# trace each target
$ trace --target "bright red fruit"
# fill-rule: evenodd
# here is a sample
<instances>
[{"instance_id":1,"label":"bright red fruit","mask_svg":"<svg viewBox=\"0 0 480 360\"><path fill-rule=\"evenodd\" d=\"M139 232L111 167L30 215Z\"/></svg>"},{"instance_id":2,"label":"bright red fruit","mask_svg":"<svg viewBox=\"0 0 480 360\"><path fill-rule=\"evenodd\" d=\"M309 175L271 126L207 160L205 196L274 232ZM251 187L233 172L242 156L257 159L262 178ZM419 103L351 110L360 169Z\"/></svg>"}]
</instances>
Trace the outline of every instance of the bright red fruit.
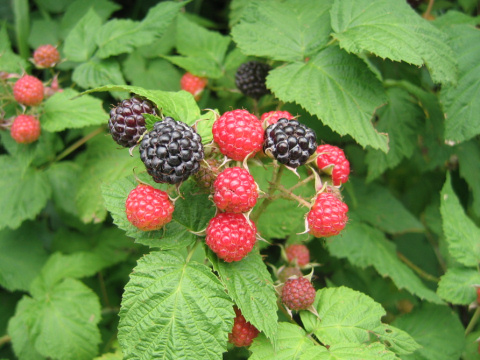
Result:
<instances>
[{"instance_id":1,"label":"bright red fruit","mask_svg":"<svg viewBox=\"0 0 480 360\"><path fill-rule=\"evenodd\" d=\"M34 106L39 104L42 102L44 95L44 87L42 82L38 78L29 75L25 75L18 80L15 84L13 88L13 92L15 100L19 103L28 106Z\"/></svg>"},{"instance_id":2,"label":"bright red fruit","mask_svg":"<svg viewBox=\"0 0 480 360\"><path fill-rule=\"evenodd\" d=\"M283 286L281 295L282 301L289 309L294 310L304 310L311 306L315 299L316 294L315 289L309 280L303 277L293 279L288 279Z\"/></svg>"},{"instance_id":3,"label":"bright red fruit","mask_svg":"<svg viewBox=\"0 0 480 360\"><path fill-rule=\"evenodd\" d=\"M340 200L332 193L326 192L321 192L317 197L315 202L307 216L307 218L309 229L309 233L317 237L327 237L339 234L344 228L348 219L347 214L348 210L348 206Z\"/></svg>"},{"instance_id":4,"label":"bright red fruit","mask_svg":"<svg viewBox=\"0 0 480 360\"><path fill-rule=\"evenodd\" d=\"M286 247L286 251L287 257L289 263L293 263L296 261L297 265L301 267L305 266L306 265L310 262L310 253L308 247L302 244L293 244Z\"/></svg>"},{"instance_id":5,"label":"bright red fruit","mask_svg":"<svg viewBox=\"0 0 480 360\"><path fill-rule=\"evenodd\" d=\"M14 120L10 129L11 135L16 142L25 144L35 142L39 137L41 132L41 128L39 120L33 116L29 115L18 115Z\"/></svg>"},{"instance_id":6,"label":"bright red fruit","mask_svg":"<svg viewBox=\"0 0 480 360\"><path fill-rule=\"evenodd\" d=\"M234 324L231 332L228 336L229 342L233 344L238 347L249 346L258 335L259 331L249 322L248 323L237 307L234 308L236 316L234 319Z\"/></svg>"},{"instance_id":7,"label":"bright red fruit","mask_svg":"<svg viewBox=\"0 0 480 360\"><path fill-rule=\"evenodd\" d=\"M180 84L181 84L181 89L190 92L195 98L197 100L199 99L201 94L206 86L208 82L207 78L200 77L187 72L182 76Z\"/></svg>"},{"instance_id":8,"label":"bright red fruit","mask_svg":"<svg viewBox=\"0 0 480 360\"><path fill-rule=\"evenodd\" d=\"M216 205L219 209L227 212L240 213L248 212L250 210L255 206L258 196L257 186L253 177L247 170L239 167L234 167L230 168L227 168L220 173L214 183L214 192L213 199Z\"/></svg>"},{"instance_id":9,"label":"bright red fruit","mask_svg":"<svg viewBox=\"0 0 480 360\"><path fill-rule=\"evenodd\" d=\"M60 55L56 47L52 45L48 44L46 45L42 45L37 48L34 52L33 56L36 66L42 68L47 68L54 67L60 60Z\"/></svg>"},{"instance_id":10,"label":"bright red fruit","mask_svg":"<svg viewBox=\"0 0 480 360\"><path fill-rule=\"evenodd\" d=\"M316 152L319 154L317 158L317 165L319 169L323 169L331 165L334 165L332 172L332 178L334 186L338 186L348 181L350 170L350 163L346 158L343 150L338 147L330 145L321 145L317 147Z\"/></svg>"},{"instance_id":11,"label":"bright red fruit","mask_svg":"<svg viewBox=\"0 0 480 360\"><path fill-rule=\"evenodd\" d=\"M214 122L212 130L214 140L219 146L221 153L234 160L241 161L250 153L254 154L262 149L264 138L264 131L260 122L256 116L245 110L233 110L225 113Z\"/></svg>"},{"instance_id":12,"label":"bright red fruit","mask_svg":"<svg viewBox=\"0 0 480 360\"><path fill-rule=\"evenodd\" d=\"M266 126L276 123L279 119L284 118L288 119L289 120L294 119L294 116L292 115L287 111L272 111L265 113L261 116L261 120L262 124L266 119L267 123Z\"/></svg>"},{"instance_id":13,"label":"bright red fruit","mask_svg":"<svg viewBox=\"0 0 480 360\"><path fill-rule=\"evenodd\" d=\"M210 220L206 230L206 243L217 256L227 262L238 261L242 259L252 250L256 240L256 229L255 224L251 221L249 222L242 214L232 213L220 213Z\"/></svg>"},{"instance_id":14,"label":"bright red fruit","mask_svg":"<svg viewBox=\"0 0 480 360\"><path fill-rule=\"evenodd\" d=\"M126 213L128 221L141 230L145 231L158 230L171 221L174 207L166 192L152 187L151 185L140 184L129 193L126 202Z\"/></svg>"}]
</instances>

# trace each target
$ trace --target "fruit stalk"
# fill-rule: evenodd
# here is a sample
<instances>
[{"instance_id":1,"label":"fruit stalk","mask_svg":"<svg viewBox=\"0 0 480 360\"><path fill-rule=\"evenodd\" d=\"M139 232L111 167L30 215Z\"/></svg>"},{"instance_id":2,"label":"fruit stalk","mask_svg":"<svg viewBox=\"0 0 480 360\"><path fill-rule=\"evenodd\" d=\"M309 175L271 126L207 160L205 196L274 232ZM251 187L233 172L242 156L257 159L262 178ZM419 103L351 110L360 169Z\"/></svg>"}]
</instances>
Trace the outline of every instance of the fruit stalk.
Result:
<instances>
[{"instance_id":1,"label":"fruit stalk","mask_svg":"<svg viewBox=\"0 0 480 360\"><path fill-rule=\"evenodd\" d=\"M272 175L272 179L267 193L267 197L263 200L261 204L256 211L255 210L250 218L252 221L257 222L262 213L263 213L270 203L274 200L273 197L274 192L276 191L280 182L284 167L280 165L276 164Z\"/></svg>"}]
</instances>

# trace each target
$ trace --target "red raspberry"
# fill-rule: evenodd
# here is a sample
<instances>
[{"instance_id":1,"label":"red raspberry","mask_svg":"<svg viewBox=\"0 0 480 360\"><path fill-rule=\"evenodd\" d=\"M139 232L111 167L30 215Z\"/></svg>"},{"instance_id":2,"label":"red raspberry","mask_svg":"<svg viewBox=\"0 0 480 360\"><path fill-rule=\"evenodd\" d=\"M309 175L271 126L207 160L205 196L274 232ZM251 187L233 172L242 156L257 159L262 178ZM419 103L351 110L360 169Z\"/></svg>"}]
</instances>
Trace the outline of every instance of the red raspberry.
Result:
<instances>
[{"instance_id":1,"label":"red raspberry","mask_svg":"<svg viewBox=\"0 0 480 360\"><path fill-rule=\"evenodd\" d=\"M242 259L252 250L256 240L256 226L252 221L248 222L246 218L242 214L232 213L220 213L210 220L206 230L206 243L217 256L227 262L238 261Z\"/></svg>"},{"instance_id":2,"label":"red raspberry","mask_svg":"<svg viewBox=\"0 0 480 360\"><path fill-rule=\"evenodd\" d=\"M308 247L302 244L293 244L286 247L286 251L287 257L289 263L294 263L295 261L298 266L302 267L306 265L310 262L310 253Z\"/></svg>"},{"instance_id":3,"label":"red raspberry","mask_svg":"<svg viewBox=\"0 0 480 360\"><path fill-rule=\"evenodd\" d=\"M343 150L335 146L329 145L321 145L317 147L316 153L320 154L317 158L317 165L319 169L323 169L331 165L334 165L332 172L332 178L334 186L338 186L348 181L350 170L350 163L346 158Z\"/></svg>"},{"instance_id":4,"label":"red raspberry","mask_svg":"<svg viewBox=\"0 0 480 360\"><path fill-rule=\"evenodd\" d=\"M128 221L141 230L146 231L157 230L161 228L172 220L172 214L175 209L166 192L156 189L149 185L140 184L130 192L126 201L126 213Z\"/></svg>"},{"instance_id":5,"label":"red raspberry","mask_svg":"<svg viewBox=\"0 0 480 360\"><path fill-rule=\"evenodd\" d=\"M40 68L47 68L54 67L60 60L60 55L56 47L52 45L48 44L44 45L38 47L34 52L33 56L35 64Z\"/></svg>"},{"instance_id":6,"label":"red raspberry","mask_svg":"<svg viewBox=\"0 0 480 360\"><path fill-rule=\"evenodd\" d=\"M28 144L36 141L39 137L41 132L41 128L39 120L33 116L29 115L18 115L14 120L10 129L11 135L14 140L18 143Z\"/></svg>"},{"instance_id":7,"label":"red raspberry","mask_svg":"<svg viewBox=\"0 0 480 360\"><path fill-rule=\"evenodd\" d=\"M255 206L258 196L257 186L254 179L247 170L239 167L233 167L231 168L227 168L219 174L214 183L214 194L213 199L217 207L221 210L234 213L242 213L247 212Z\"/></svg>"},{"instance_id":8,"label":"red raspberry","mask_svg":"<svg viewBox=\"0 0 480 360\"><path fill-rule=\"evenodd\" d=\"M254 154L262 149L264 138L264 131L261 124L257 117L245 110L233 110L225 113L214 122L212 130L214 140L219 146L221 153L236 161L242 161L250 153Z\"/></svg>"},{"instance_id":9,"label":"red raspberry","mask_svg":"<svg viewBox=\"0 0 480 360\"><path fill-rule=\"evenodd\" d=\"M287 111L269 111L271 112L264 113L261 117L261 121L263 124L266 119L267 123L266 126L276 123L279 119L284 118L288 119L289 120L294 119L294 116L292 115Z\"/></svg>"},{"instance_id":10,"label":"red raspberry","mask_svg":"<svg viewBox=\"0 0 480 360\"><path fill-rule=\"evenodd\" d=\"M336 197L333 193L323 192L318 195L314 204L307 216L307 219L309 227L309 233L317 237L327 237L339 234L341 230L345 227L348 218L346 214L348 211L348 206Z\"/></svg>"},{"instance_id":11,"label":"red raspberry","mask_svg":"<svg viewBox=\"0 0 480 360\"><path fill-rule=\"evenodd\" d=\"M180 83L181 85L181 89L187 91L193 95L196 100L200 99L201 94L208 82L208 79L201 77L196 76L188 72L182 76Z\"/></svg>"},{"instance_id":12,"label":"red raspberry","mask_svg":"<svg viewBox=\"0 0 480 360\"><path fill-rule=\"evenodd\" d=\"M294 310L304 310L311 306L315 299L316 293L315 289L309 280L303 277L293 279L288 279L285 283L282 289L281 297L282 301L289 309Z\"/></svg>"},{"instance_id":13,"label":"red raspberry","mask_svg":"<svg viewBox=\"0 0 480 360\"><path fill-rule=\"evenodd\" d=\"M18 80L15 84L13 88L13 92L15 100L19 103L28 106L32 106L40 104L42 102L44 95L44 87L42 82L38 78L29 75L25 75Z\"/></svg>"},{"instance_id":14,"label":"red raspberry","mask_svg":"<svg viewBox=\"0 0 480 360\"><path fill-rule=\"evenodd\" d=\"M290 277L295 276L299 278L303 276L303 274L299 268L297 267L286 267L278 273L278 279L283 283L287 281Z\"/></svg>"},{"instance_id":15,"label":"red raspberry","mask_svg":"<svg viewBox=\"0 0 480 360\"><path fill-rule=\"evenodd\" d=\"M237 316L234 319L234 324L231 332L228 336L230 344L231 343L238 347L248 346L252 343L254 338L258 337L259 331L251 323L246 321L246 320L239 309L235 307L234 309Z\"/></svg>"}]
</instances>

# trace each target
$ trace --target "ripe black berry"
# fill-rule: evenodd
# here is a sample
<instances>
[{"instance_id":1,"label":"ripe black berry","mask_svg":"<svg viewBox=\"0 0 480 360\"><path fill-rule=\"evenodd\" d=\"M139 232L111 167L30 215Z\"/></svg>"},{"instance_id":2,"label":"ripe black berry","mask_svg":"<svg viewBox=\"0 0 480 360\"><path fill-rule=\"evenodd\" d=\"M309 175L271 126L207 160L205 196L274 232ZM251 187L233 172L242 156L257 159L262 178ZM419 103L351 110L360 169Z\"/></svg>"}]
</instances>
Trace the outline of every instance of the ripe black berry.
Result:
<instances>
[{"instance_id":1,"label":"ripe black berry","mask_svg":"<svg viewBox=\"0 0 480 360\"><path fill-rule=\"evenodd\" d=\"M152 131L145 134L140 144L140 156L146 167L148 173L153 177L154 181L161 183L177 184L185 180L191 175L197 172L200 167L200 161L205 157L200 135L197 134L194 129L182 122L177 121L170 117L166 117L163 121L156 122Z\"/></svg>"},{"instance_id":2,"label":"ripe black berry","mask_svg":"<svg viewBox=\"0 0 480 360\"><path fill-rule=\"evenodd\" d=\"M271 68L268 64L263 63L256 61L250 61L241 65L237 70L235 77L235 82L238 89L245 95L253 98L258 99L269 92L265 84L268 73Z\"/></svg>"},{"instance_id":3,"label":"ripe black berry","mask_svg":"<svg viewBox=\"0 0 480 360\"><path fill-rule=\"evenodd\" d=\"M154 105L149 101L134 96L130 99L124 100L110 111L109 130L114 140L120 145L124 147L131 147L137 144L139 139L146 129L145 124L145 120L142 114L145 113L156 115Z\"/></svg>"},{"instance_id":4,"label":"ripe black berry","mask_svg":"<svg viewBox=\"0 0 480 360\"><path fill-rule=\"evenodd\" d=\"M274 158L279 162L290 167L295 168L306 163L309 158L315 151L317 147L316 136L315 132L311 129L300 123L296 120L290 120L283 118L276 123L268 126L265 132L265 141L263 147L264 152L269 156Z\"/></svg>"}]
</instances>

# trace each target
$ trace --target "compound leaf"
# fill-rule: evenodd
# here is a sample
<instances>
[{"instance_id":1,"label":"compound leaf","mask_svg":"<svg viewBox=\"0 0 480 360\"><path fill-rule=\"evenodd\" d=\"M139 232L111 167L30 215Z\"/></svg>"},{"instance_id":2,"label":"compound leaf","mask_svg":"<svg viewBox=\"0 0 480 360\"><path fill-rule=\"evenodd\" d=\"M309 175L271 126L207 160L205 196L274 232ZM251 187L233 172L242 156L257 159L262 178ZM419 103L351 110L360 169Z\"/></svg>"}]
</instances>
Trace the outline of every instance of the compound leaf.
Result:
<instances>
[{"instance_id":1,"label":"compound leaf","mask_svg":"<svg viewBox=\"0 0 480 360\"><path fill-rule=\"evenodd\" d=\"M245 319L254 325L257 329L263 333L274 342L277 330L277 298L271 277L259 253L252 253L240 261L228 263L218 258L211 251L209 256L214 268L219 274L221 280L226 287L228 294L240 309Z\"/></svg>"},{"instance_id":2,"label":"compound leaf","mask_svg":"<svg viewBox=\"0 0 480 360\"><path fill-rule=\"evenodd\" d=\"M207 266L194 262L186 262L179 253L171 252L154 252L140 259L125 288L120 314L119 341L126 359L151 359L155 357L202 359L222 359L222 352L226 351L227 335L233 325L233 305L220 282Z\"/></svg>"},{"instance_id":3,"label":"compound leaf","mask_svg":"<svg viewBox=\"0 0 480 360\"><path fill-rule=\"evenodd\" d=\"M466 266L476 267L480 261L480 230L470 218L466 215L464 210L459 201L459 200L452 187L450 174L448 172L447 178L441 193L441 204L440 208L443 222L443 229L450 253L457 261Z\"/></svg>"},{"instance_id":4,"label":"compound leaf","mask_svg":"<svg viewBox=\"0 0 480 360\"><path fill-rule=\"evenodd\" d=\"M456 79L456 63L453 51L447 44L448 36L430 24L427 20L423 19L411 8L407 2L394 0L382 0L373 2L368 0L335 0L331 12L331 21L334 32L332 36L340 42L340 46L347 51L359 54L366 51L373 53L382 58L388 58L394 61L402 61L419 66L426 64L435 82L446 83L454 83Z\"/></svg>"},{"instance_id":5,"label":"compound leaf","mask_svg":"<svg viewBox=\"0 0 480 360\"><path fill-rule=\"evenodd\" d=\"M91 40L97 32L101 25L102 20L91 7L88 11L73 28L69 33L65 40L63 51L64 53L70 61L76 61L80 62L87 61L93 53L96 47L95 43L91 41Z\"/></svg>"},{"instance_id":6,"label":"compound leaf","mask_svg":"<svg viewBox=\"0 0 480 360\"><path fill-rule=\"evenodd\" d=\"M396 254L396 248L394 244L386 239L383 232L364 223L352 222L344 230L342 234L331 238L327 245L329 250L332 255L340 258L346 258L354 265L364 268L368 266L373 266L383 277L387 276L391 278L396 286L400 289L404 288L411 293L431 302L438 303L442 303L442 300L432 290L428 289L409 267L399 260Z\"/></svg>"},{"instance_id":7,"label":"compound leaf","mask_svg":"<svg viewBox=\"0 0 480 360\"><path fill-rule=\"evenodd\" d=\"M267 78L267 85L280 100L287 102L295 102L320 119L325 124L341 135L350 135L363 147L369 146L387 152L387 136L376 131L371 122L375 109L381 105L387 100L380 82L368 68L364 62L355 56L348 54L336 46L329 46L306 62L295 62L282 67L278 67L270 72Z\"/></svg>"},{"instance_id":8,"label":"compound leaf","mask_svg":"<svg viewBox=\"0 0 480 360\"><path fill-rule=\"evenodd\" d=\"M478 270L458 267L454 267L447 270L447 272L441 277L437 291L438 295L450 303L458 305L468 305L475 301L477 297L476 289L474 285L480 286L480 274Z\"/></svg>"}]
</instances>

